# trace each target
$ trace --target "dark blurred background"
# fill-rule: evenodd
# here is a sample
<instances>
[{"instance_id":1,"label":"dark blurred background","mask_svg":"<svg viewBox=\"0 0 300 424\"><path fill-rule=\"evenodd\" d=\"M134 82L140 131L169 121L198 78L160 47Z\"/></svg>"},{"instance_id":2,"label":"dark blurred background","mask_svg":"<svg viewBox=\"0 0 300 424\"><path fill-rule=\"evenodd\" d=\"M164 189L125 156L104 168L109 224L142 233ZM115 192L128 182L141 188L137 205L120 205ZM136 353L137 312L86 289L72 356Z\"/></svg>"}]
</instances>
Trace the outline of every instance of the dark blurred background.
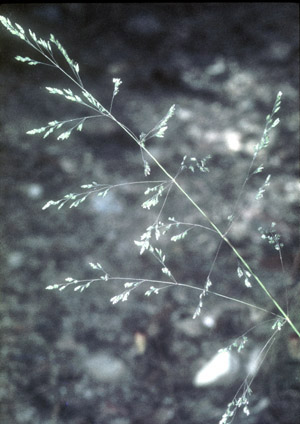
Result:
<instances>
[{"instance_id":1,"label":"dark blurred background","mask_svg":"<svg viewBox=\"0 0 300 424\"><path fill-rule=\"evenodd\" d=\"M255 366L255 359L271 335L272 322L260 324L273 316L214 296L206 296L202 315L196 320L191 319L199 299L196 291L172 288L145 298L146 285L132 292L127 301L113 306L109 299L125 290L120 280L96 283L83 293L46 291L44 287L67 278L88 279L99 275L89 267L89 262L100 262L112 276L162 279L160 265L148 254L141 256L134 242L157 217L159 206L148 211L141 208L145 189L137 185L111 191L105 199L91 197L77 209L41 209L46 202L80 190L80 185L92 182L115 184L143 180L143 167L139 150L129 137L108 120L89 120L81 133L74 131L69 140L59 141L53 134L44 140L39 135L29 136L26 131L44 126L50 121L74 118L86 114L79 107L47 93L45 86L75 89L62 74L52 68L29 66L13 60L16 55L40 59L27 45L0 27L0 142L1 284L0 421L4 424L217 424L246 376ZM299 181L298 168L299 136L299 6L295 3L164 3L160 4L114 3L34 3L30 4L1 4L0 14L47 39L51 33L62 43L71 58L78 62L84 87L108 107L113 89L112 79L118 77L123 81L113 109L115 116L136 134L149 131L164 115L173 103L177 109L164 139L152 139L151 150L172 175L176 174L184 154L201 158L211 154L209 174L182 174L180 182L220 228L225 229L264 126L279 91L283 92L280 124L272 133L269 147L262 154L256 166L264 162L265 170L250 180L241 200L241 213L228 236L284 308L287 296L292 316L297 312L300 297L296 257L299 247ZM297 424L300 419L299 345L297 341L285 326L253 383L249 418L242 414L235 419L239 424ZM167 255L167 263L179 282L203 287L218 246L218 239L208 232L192 230L186 239L172 244L166 236L157 243ZM236 277L237 260L223 245L212 271L213 290L272 311L272 306L256 286L250 290ZM195 383L195 376L220 349L252 327L247 350L223 364L224 375L208 383ZM206 224L174 189L160 218L165 223L170 215L181 221ZM267 227L275 221L283 243L284 273L276 251L259 237L258 226ZM269 173L272 182L261 201L255 201L255 195ZM151 180L164 178L153 165Z\"/></svg>"}]
</instances>

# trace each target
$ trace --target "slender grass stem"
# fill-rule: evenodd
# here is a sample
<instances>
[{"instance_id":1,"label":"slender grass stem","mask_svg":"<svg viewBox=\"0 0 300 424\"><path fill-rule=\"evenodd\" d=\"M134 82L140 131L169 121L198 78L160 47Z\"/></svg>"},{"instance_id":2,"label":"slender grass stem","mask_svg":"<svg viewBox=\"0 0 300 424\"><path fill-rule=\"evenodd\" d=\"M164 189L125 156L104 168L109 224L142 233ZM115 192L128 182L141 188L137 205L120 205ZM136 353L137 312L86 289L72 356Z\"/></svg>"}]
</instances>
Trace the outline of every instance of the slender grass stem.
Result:
<instances>
[{"instance_id":1,"label":"slender grass stem","mask_svg":"<svg viewBox=\"0 0 300 424\"><path fill-rule=\"evenodd\" d=\"M278 310L294 331L300 339L300 332L296 327L287 314L268 290L261 280L254 272L238 251L232 244L229 240L221 231L211 220L204 211L191 197L177 181L153 155L145 146L141 145L137 137L130 132L115 118L111 116L113 121L115 121L136 143L140 145L147 154L162 171L197 210L206 220L210 225L218 234L231 249L244 266L248 270L265 293L273 303Z\"/></svg>"}]
</instances>

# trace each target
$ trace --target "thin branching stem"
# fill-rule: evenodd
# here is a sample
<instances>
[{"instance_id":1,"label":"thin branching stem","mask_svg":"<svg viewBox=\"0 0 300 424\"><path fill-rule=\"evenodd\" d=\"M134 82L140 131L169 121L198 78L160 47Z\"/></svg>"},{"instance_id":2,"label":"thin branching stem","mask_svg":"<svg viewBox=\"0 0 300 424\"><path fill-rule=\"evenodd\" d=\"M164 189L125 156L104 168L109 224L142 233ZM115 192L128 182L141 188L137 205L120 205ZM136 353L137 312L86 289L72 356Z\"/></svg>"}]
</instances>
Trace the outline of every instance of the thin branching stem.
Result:
<instances>
[{"instance_id":1,"label":"thin branching stem","mask_svg":"<svg viewBox=\"0 0 300 424\"><path fill-rule=\"evenodd\" d=\"M300 339L300 333L291 320L287 314L268 290L260 279L254 272L238 251L232 244L226 236L219 229L211 220L204 211L191 197L177 181L153 155L145 146L141 146L143 149L154 162L172 182L178 189L207 221L211 226L227 245L228 245L248 271L249 271L256 281L265 293L271 300L278 310L294 331ZM127 131L121 123L114 118L112 119L122 128L133 138L135 142L140 145L138 138Z\"/></svg>"},{"instance_id":2,"label":"thin branching stem","mask_svg":"<svg viewBox=\"0 0 300 424\"><path fill-rule=\"evenodd\" d=\"M154 279L125 277L114 277L107 274L107 281L124 281L137 282L153 284L160 284L166 286L174 286L181 287L203 292L206 291L211 294L221 298L235 302L251 308L259 310L265 313L270 314L278 318L282 316L267 310L263 308L245 301L222 294L221 293L185 283L180 283L176 281L167 281ZM100 278L93 278L95 279L90 279L76 280L72 282L59 284L59 286L67 286L77 284L85 284L89 282L94 283L104 281ZM135 289L136 287L132 288Z\"/></svg>"}]
</instances>

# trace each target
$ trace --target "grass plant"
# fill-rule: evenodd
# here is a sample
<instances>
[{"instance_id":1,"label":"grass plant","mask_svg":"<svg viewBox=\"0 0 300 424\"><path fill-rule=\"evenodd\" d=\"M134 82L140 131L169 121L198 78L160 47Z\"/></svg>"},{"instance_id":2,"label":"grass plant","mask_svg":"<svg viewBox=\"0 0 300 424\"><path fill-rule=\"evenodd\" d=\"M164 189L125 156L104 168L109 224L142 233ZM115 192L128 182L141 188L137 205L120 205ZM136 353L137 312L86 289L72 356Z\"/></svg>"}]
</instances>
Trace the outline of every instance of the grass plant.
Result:
<instances>
[{"instance_id":1,"label":"grass plant","mask_svg":"<svg viewBox=\"0 0 300 424\"><path fill-rule=\"evenodd\" d=\"M225 298L251 308L262 310L271 317L270 335L257 359L256 373L248 375L224 414L220 419L219 424L227 424L232 422L240 408L248 416L250 412L249 403L252 382L281 329L286 325L290 327L296 336L300 337L300 331L290 316L288 304L282 305L275 299L259 276L230 241L229 236L240 213L241 199L248 183L257 174L264 172L264 165L259 160L261 151L267 148L270 142L270 133L279 123L278 113L281 106L282 92L277 94L273 108L267 117L261 138L256 145L242 185L229 217L226 229L222 231L211 219L200 204L193 199L180 182L180 176L185 172L209 173L210 155L201 159L184 156L175 175L171 174L149 149L149 144L152 138L164 138L171 119L176 112L173 104L159 122L148 132L137 135L115 117L113 110L114 103L121 87L122 81L118 78L112 79L112 95L107 107L85 88L80 75L80 69L78 63L69 57L68 53L54 35L50 35L48 40L41 39L32 30L25 31L22 26L0 15L1 23L11 34L19 38L33 49L38 55L38 59L33 59L27 56L16 56L16 60L32 66L43 65L60 72L72 83L72 88L45 87L48 93L79 105L87 111L85 115L66 120L54 120L39 128L26 131L30 135L39 135L45 138L53 136L62 141L67 140L74 131L82 131L86 122L91 119L106 118L115 123L135 143L142 160L144 179L139 181L123 182L113 185L94 181L83 184L78 192L66 194L62 199L48 201L43 207L43 211L55 205L58 209L65 207L76 208L91 196L105 197L110 191L128 185L139 185L143 187L146 199L141 206L148 211L157 205L158 212L152 225L147 227L135 244L139 249L141 255L150 254L155 258L163 275L162 279L150 279L133 276L114 276L99 263L89 263L96 275L94 279L79 280L69 276L65 281L48 285L45 289L62 291L71 287L78 292L82 292L94 283L114 280L123 284L124 290L111 298L112 304L126 301L132 292L138 288L145 287L145 295L149 297L167 288L184 287L194 291L199 295L193 316L196 320L201 313L206 296L215 296ZM161 237L167 235L171 242L178 243L183 239L189 237L189 233L196 230L207 231L218 236L219 242L207 276L201 287L179 281L169 265L165 252L155 245ZM260 290L270 301L274 308L269 311L247 301L222 294L214 289L212 273L223 243L227 245L236 257L238 265L235 278L239 279L250 290ZM205 224L193 223L178 220L174 217L169 217L165 223L162 217L171 190L177 190L185 201L191 204ZM259 227L260 236L274 247L278 253L278 257L283 268L282 250L283 244L273 222L268 230ZM222 350L235 349L239 352L246 347L249 331ZM267 174L263 183L258 189L254 202L260 202L271 183L271 175ZM158 167L164 176L164 180L153 180L149 178L153 166ZM56 58L59 54L64 61L64 65Z\"/></svg>"}]
</instances>

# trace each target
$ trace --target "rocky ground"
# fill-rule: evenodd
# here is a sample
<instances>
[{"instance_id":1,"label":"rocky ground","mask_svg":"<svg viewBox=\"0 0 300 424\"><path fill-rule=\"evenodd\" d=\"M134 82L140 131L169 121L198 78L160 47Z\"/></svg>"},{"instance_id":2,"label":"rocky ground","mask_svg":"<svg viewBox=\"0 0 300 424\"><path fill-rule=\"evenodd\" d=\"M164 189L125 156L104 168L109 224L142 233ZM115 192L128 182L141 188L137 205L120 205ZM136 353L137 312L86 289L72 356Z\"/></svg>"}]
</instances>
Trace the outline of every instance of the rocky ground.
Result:
<instances>
[{"instance_id":1,"label":"rocky ground","mask_svg":"<svg viewBox=\"0 0 300 424\"><path fill-rule=\"evenodd\" d=\"M195 290L174 287L146 298L147 284L132 292L127 301L113 305L109 300L124 290L121 280L96 282L81 294L69 287L63 291L46 291L45 287L69 277L86 279L100 276L88 264L99 262L114 277L162 279L161 267L147 252L141 256L134 242L157 217L158 207L148 210L139 207L145 198L140 184L114 189L103 199L93 196L77 208L41 208L50 199L58 199L90 182L115 184L143 180L143 167L139 149L125 133L109 120L90 120L83 129L64 141L27 135L25 131L43 126L50 121L81 116L83 112L75 105L47 93L44 87L75 88L53 68L27 66L12 59L17 55L33 57L32 51L2 28L0 34L1 136L0 140L1 214L1 284L0 421L4 424L217 424L248 373L251 380L262 347L268 355L252 385L253 393L249 400L250 415L240 414L234 422L242 424L297 424L300 418L299 346L297 340L285 326L272 345L265 345L272 333L273 316L256 309L212 295L206 296L202 313L197 320L191 319L200 298ZM263 152L256 165L264 164L265 170L250 180L243 194L239 216L229 234L230 239L284 307L288 296L291 315L295 317L300 297L295 259L299 246L299 208L298 147L299 128L298 5L292 3L116 4L2 4L0 14L45 38L53 32L80 67L84 85L96 98L109 106L113 86L112 77L123 80L113 111L119 120L135 133L147 132L162 118L173 103L177 109L164 139L152 139L151 151L174 176L184 155L202 158L210 154L209 173L183 173L179 181L219 227L224 230L264 127L266 115L271 111L278 91L283 91L280 125L273 131L268 149ZM179 282L202 287L211 268L218 244L218 238L204 230L192 231L186 239L173 243L162 237L158 245L166 253L167 263ZM237 260L223 245L211 272L214 291L276 312L259 287L247 288L237 275ZM173 188L161 217L164 222L172 215L178 220L206 225L189 204ZM259 237L258 226L267 227L275 221L283 243L284 273L281 268L277 252ZM215 356L218 351L255 326L242 353ZM263 199L256 202L255 195L269 173L272 177ZM203 371L214 357L214 382ZM153 165L150 180L160 180L163 176Z\"/></svg>"}]
</instances>

